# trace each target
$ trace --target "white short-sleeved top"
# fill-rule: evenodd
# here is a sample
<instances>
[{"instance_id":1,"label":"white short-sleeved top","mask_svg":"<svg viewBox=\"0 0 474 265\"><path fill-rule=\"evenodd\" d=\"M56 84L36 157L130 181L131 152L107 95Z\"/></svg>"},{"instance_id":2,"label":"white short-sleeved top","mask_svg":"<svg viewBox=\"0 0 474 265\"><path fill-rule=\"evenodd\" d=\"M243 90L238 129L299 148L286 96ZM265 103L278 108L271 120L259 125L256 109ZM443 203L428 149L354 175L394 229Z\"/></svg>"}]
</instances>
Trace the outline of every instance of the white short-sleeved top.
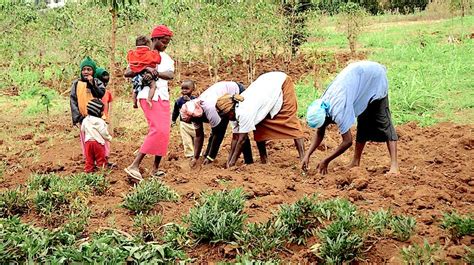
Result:
<instances>
[{"instance_id":1,"label":"white short-sleeved top","mask_svg":"<svg viewBox=\"0 0 474 265\"><path fill-rule=\"evenodd\" d=\"M235 109L236 121L232 123L234 133L248 133L256 129L256 125L265 119L269 114L271 119L280 111L283 103L282 86L288 76L282 72L269 72L260 76L241 94L245 99L237 104Z\"/></svg>"},{"instance_id":2,"label":"white short-sleeved top","mask_svg":"<svg viewBox=\"0 0 474 265\"><path fill-rule=\"evenodd\" d=\"M152 100L157 101L159 99L169 101L170 98L169 93L168 85L168 81L160 78L156 82L156 90ZM174 61L169 55L164 52L160 52L161 62L156 68L158 72L162 72L173 71L175 70L174 65ZM146 86L137 94L137 99L147 99L150 87Z\"/></svg>"}]
</instances>

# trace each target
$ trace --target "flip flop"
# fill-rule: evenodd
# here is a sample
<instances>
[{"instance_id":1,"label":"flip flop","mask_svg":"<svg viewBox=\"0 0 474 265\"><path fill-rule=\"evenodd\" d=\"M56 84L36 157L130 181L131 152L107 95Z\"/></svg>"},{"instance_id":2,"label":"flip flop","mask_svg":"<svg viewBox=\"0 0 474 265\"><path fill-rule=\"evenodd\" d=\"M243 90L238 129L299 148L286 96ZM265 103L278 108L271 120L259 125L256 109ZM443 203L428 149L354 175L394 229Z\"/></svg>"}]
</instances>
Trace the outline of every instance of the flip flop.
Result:
<instances>
[{"instance_id":1,"label":"flip flop","mask_svg":"<svg viewBox=\"0 0 474 265\"><path fill-rule=\"evenodd\" d=\"M134 180L139 182L143 180L142 176L141 176L140 172L139 172L136 170L131 169L127 167L123 170L128 174L128 176Z\"/></svg>"},{"instance_id":2,"label":"flip flop","mask_svg":"<svg viewBox=\"0 0 474 265\"><path fill-rule=\"evenodd\" d=\"M117 164L113 162L107 162L107 168L112 169L116 169L117 168Z\"/></svg>"},{"instance_id":3,"label":"flip flop","mask_svg":"<svg viewBox=\"0 0 474 265\"><path fill-rule=\"evenodd\" d=\"M153 175L152 173L151 177L160 177L165 175L166 173L163 171L160 170L156 171Z\"/></svg>"}]
</instances>

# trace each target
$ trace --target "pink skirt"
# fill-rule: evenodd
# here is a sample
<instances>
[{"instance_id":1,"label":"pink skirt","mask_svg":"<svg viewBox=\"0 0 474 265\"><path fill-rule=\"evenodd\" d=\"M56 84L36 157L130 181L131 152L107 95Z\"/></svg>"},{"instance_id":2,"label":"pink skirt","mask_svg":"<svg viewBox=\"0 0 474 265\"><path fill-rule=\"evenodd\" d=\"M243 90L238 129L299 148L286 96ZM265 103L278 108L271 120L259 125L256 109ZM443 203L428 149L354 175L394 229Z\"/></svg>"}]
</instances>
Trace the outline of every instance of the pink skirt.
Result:
<instances>
[{"instance_id":1,"label":"pink skirt","mask_svg":"<svg viewBox=\"0 0 474 265\"><path fill-rule=\"evenodd\" d=\"M150 109L145 99L140 99L140 105L144 113L148 123L149 129L148 133L140 149L140 153L153 155L158 156L166 156L169 142L170 134L171 123L170 118L170 106L169 101L164 101L160 99L157 101L152 101L152 108Z\"/></svg>"}]
</instances>

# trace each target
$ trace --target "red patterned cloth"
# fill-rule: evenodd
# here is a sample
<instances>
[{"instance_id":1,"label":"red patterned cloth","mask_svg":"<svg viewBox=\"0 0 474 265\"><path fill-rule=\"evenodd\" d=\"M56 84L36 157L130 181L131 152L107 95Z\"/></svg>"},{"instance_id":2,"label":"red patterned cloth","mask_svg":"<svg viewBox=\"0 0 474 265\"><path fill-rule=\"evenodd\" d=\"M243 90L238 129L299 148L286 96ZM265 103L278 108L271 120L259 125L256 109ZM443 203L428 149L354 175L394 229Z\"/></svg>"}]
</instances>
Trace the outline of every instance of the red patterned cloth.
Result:
<instances>
[{"instance_id":1,"label":"red patterned cloth","mask_svg":"<svg viewBox=\"0 0 474 265\"><path fill-rule=\"evenodd\" d=\"M127 55L127 60L129 64L130 68L134 73L138 73L142 72L145 68L150 67L154 68L161 63L161 57L158 51L150 50L150 48L145 46L139 46L134 50L130 50Z\"/></svg>"},{"instance_id":2,"label":"red patterned cloth","mask_svg":"<svg viewBox=\"0 0 474 265\"><path fill-rule=\"evenodd\" d=\"M166 26L164 25L160 25L156 27L155 27L152 32L151 34L151 38L157 38L167 36L171 37L173 36L173 32Z\"/></svg>"}]
</instances>

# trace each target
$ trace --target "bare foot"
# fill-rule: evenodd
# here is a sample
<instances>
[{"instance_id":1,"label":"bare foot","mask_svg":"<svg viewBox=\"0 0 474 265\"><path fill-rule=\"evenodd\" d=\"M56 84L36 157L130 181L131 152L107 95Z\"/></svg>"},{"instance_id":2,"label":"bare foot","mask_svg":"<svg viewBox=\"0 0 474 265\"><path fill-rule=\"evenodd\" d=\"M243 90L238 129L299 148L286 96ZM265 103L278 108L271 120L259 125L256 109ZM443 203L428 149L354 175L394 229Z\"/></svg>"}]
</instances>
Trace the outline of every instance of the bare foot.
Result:
<instances>
[{"instance_id":1,"label":"bare foot","mask_svg":"<svg viewBox=\"0 0 474 265\"><path fill-rule=\"evenodd\" d=\"M385 174L390 175L399 175L400 173L399 168L397 167L391 167L390 170Z\"/></svg>"},{"instance_id":2,"label":"bare foot","mask_svg":"<svg viewBox=\"0 0 474 265\"><path fill-rule=\"evenodd\" d=\"M266 164L267 162L268 161L266 156L261 156L260 159L262 164Z\"/></svg>"},{"instance_id":3,"label":"bare foot","mask_svg":"<svg viewBox=\"0 0 474 265\"><path fill-rule=\"evenodd\" d=\"M360 165L361 164L354 161L353 161L348 165L347 166L348 169L356 167L359 167Z\"/></svg>"}]
</instances>

